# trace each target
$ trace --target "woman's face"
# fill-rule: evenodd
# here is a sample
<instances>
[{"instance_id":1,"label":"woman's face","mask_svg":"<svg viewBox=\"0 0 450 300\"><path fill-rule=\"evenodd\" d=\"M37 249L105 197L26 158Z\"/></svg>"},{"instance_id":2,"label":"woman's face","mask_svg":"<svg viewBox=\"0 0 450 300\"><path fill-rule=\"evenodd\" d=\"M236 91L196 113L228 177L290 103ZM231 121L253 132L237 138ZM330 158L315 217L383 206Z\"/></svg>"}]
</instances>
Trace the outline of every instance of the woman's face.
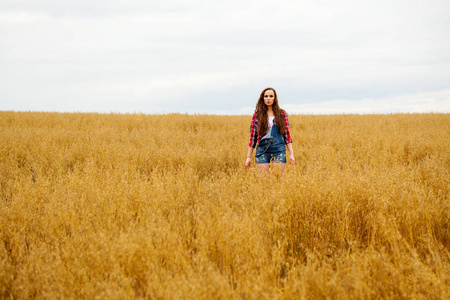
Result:
<instances>
[{"instance_id":1,"label":"woman's face","mask_svg":"<svg viewBox=\"0 0 450 300\"><path fill-rule=\"evenodd\" d=\"M275 99L275 95L273 90L266 90L264 94L264 104L265 102L266 106L271 107L273 104Z\"/></svg>"}]
</instances>

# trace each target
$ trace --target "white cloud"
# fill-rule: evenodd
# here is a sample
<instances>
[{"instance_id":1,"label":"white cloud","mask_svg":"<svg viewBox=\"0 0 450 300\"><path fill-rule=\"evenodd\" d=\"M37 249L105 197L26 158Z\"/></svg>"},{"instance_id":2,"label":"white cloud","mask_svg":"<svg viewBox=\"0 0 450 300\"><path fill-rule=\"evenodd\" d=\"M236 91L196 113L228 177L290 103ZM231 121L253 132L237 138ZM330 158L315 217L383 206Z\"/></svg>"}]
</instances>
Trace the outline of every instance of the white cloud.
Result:
<instances>
[{"instance_id":1,"label":"white cloud","mask_svg":"<svg viewBox=\"0 0 450 300\"><path fill-rule=\"evenodd\" d=\"M279 1L275 4L269 0L256 1L140 1L34 0L5 0L0 2L0 82L0 109L83 110L134 110L136 105L149 112L177 109L181 110L228 111L230 100L234 105L249 106L254 99L242 94L245 89L257 95L264 86L281 87L279 92L290 96L284 98L294 104L293 99L310 99L311 104L338 99L355 100L367 97L369 102L402 94L416 94L422 91L437 91L450 88L450 6L446 0L417 1L413 3L404 0L356 1ZM349 112L353 111L352 105L346 105ZM192 104L194 98L199 104Z\"/></svg>"},{"instance_id":2,"label":"white cloud","mask_svg":"<svg viewBox=\"0 0 450 300\"><path fill-rule=\"evenodd\" d=\"M0 24L9 25L13 25L31 23L37 23L45 21L47 21L51 18L48 14L41 12L14 11L12 12L0 12Z\"/></svg>"},{"instance_id":3,"label":"white cloud","mask_svg":"<svg viewBox=\"0 0 450 300\"><path fill-rule=\"evenodd\" d=\"M367 98L359 100L342 100L338 99L319 103L287 104L283 106L289 113L300 114L332 114L351 113L360 114L383 113L424 113L433 112L450 113L450 90L441 90L443 91L404 95L392 97L376 98Z\"/></svg>"}]
</instances>

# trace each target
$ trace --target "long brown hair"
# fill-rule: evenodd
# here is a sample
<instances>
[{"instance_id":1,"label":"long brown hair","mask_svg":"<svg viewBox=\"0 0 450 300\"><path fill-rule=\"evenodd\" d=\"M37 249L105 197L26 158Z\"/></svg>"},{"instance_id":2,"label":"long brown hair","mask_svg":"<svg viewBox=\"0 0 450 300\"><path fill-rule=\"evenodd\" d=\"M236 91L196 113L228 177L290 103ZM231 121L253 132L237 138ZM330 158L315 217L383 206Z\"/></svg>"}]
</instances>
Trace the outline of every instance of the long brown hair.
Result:
<instances>
[{"instance_id":1,"label":"long brown hair","mask_svg":"<svg viewBox=\"0 0 450 300\"><path fill-rule=\"evenodd\" d=\"M286 125L284 121L284 117L285 111L279 107L278 103L277 94L273 88L269 87L263 90L260 95L258 101L256 105L255 114L256 112L256 118L258 122L258 135L263 136L268 132L268 108L264 101L264 95L267 90L272 90L274 93L274 101L272 105L272 109L274 113L275 118L277 127L281 135L283 138L286 130Z\"/></svg>"}]
</instances>

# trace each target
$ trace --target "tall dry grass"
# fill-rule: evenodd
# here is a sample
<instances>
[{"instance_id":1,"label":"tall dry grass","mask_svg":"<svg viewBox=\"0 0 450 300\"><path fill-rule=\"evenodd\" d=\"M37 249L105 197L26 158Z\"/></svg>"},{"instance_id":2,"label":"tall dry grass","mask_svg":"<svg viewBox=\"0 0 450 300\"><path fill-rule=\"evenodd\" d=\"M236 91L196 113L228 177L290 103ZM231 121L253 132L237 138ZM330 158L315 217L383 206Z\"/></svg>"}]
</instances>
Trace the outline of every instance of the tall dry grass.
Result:
<instances>
[{"instance_id":1,"label":"tall dry grass","mask_svg":"<svg viewBox=\"0 0 450 300\"><path fill-rule=\"evenodd\" d=\"M297 164L289 166L283 178L275 168L270 176L261 176L254 167L244 169L250 122L250 116L81 114L0 112L0 298L80 298L217 299L416 298L444 299L450 297L450 202L449 198L450 168L450 114L341 115L327 116L289 116Z\"/></svg>"}]
</instances>

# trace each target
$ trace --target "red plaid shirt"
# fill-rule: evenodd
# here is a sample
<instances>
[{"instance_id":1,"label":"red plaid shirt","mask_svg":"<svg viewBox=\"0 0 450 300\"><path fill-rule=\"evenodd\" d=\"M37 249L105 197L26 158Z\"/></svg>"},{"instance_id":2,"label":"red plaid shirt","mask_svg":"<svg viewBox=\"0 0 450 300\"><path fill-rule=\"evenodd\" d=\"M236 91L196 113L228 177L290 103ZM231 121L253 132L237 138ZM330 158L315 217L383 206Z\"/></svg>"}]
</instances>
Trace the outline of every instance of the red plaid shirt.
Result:
<instances>
[{"instance_id":1,"label":"red plaid shirt","mask_svg":"<svg viewBox=\"0 0 450 300\"><path fill-rule=\"evenodd\" d=\"M255 148L257 143L259 143L263 135L259 135L258 132L258 128L257 124L258 122L256 118L256 113L254 113L252 119L250 129L250 140L248 145L251 147ZM290 135L289 125L287 113L283 111L281 112L284 117L284 121L286 125L286 128L284 136L284 142L285 144L292 143L293 141ZM274 124L276 124L275 119L274 120Z\"/></svg>"}]
</instances>

